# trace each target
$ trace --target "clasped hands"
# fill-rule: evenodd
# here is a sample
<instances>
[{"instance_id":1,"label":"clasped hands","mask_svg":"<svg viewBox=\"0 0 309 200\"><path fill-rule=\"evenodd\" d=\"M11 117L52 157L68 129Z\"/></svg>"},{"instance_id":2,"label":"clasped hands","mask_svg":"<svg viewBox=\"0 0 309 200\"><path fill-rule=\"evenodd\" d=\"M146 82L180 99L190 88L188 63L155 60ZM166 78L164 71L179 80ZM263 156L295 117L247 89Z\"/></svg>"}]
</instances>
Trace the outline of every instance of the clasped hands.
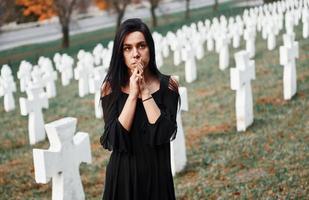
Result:
<instances>
[{"instance_id":1,"label":"clasped hands","mask_svg":"<svg viewBox=\"0 0 309 200\"><path fill-rule=\"evenodd\" d=\"M137 98L139 97L143 99L149 98L150 96L150 92L146 84L144 76L144 68L142 63L141 60L139 60L133 65L134 67L135 68L131 70L130 83L130 94L133 98Z\"/></svg>"}]
</instances>

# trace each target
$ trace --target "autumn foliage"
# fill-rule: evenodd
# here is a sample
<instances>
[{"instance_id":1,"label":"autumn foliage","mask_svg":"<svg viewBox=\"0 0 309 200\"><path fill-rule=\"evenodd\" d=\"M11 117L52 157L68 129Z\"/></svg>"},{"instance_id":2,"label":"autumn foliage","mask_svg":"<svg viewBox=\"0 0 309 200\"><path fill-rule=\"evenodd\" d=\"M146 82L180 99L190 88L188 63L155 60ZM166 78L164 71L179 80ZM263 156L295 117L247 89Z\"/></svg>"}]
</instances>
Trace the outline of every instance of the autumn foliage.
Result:
<instances>
[{"instance_id":1,"label":"autumn foliage","mask_svg":"<svg viewBox=\"0 0 309 200\"><path fill-rule=\"evenodd\" d=\"M57 14L56 11L53 6L54 0L16 0L16 4L23 7L24 8L23 13L24 16L28 16L33 15L37 16L39 21L45 20L50 18L56 15Z\"/></svg>"},{"instance_id":2,"label":"autumn foliage","mask_svg":"<svg viewBox=\"0 0 309 200\"><path fill-rule=\"evenodd\" d=\"M108 7L107 3L105 2L107 1L101 0L94 0L95 5L101 10L106 10Z\"/></svg>"},{"instance_id":3,"label":"autumn foliage","mask_svg":"<svg viewBox=\"0 0 309 200\"><path fill-rule=\"evenodd\" d=\"M27 17L28 16L33 15L37 16L39 21L45 20L57 15L57 10L56 12L54 5L53 7L54 1L55 0L16 0L16 5L23 7L23 15ZM96 5L100 10L104 10L107 9L107 5L106 1L102 0L93 0L94 5Z\"/></svg>"}]
</instances>

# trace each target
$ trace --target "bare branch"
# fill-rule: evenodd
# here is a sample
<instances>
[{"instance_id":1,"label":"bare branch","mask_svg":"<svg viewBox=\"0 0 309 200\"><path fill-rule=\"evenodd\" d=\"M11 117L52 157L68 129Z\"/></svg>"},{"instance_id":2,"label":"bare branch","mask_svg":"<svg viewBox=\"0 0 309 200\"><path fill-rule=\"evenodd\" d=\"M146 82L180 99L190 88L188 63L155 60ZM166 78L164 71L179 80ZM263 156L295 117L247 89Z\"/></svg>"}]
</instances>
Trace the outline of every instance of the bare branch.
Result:
<instances>
[{"instance_id":1,"label":"bare branch","mask_svg":"<svg viewBox=\"0 0 309 200\"><path fill-rule=\"evenodd\" d=\"M117 15L117 25L116 23L117 28L117 30L120 25L121 21L123 17L127 6L130 2L130 0L105 0L105 1L110 9L114 9L117 13L118 17Z\"/></svg>"}]
</instances>

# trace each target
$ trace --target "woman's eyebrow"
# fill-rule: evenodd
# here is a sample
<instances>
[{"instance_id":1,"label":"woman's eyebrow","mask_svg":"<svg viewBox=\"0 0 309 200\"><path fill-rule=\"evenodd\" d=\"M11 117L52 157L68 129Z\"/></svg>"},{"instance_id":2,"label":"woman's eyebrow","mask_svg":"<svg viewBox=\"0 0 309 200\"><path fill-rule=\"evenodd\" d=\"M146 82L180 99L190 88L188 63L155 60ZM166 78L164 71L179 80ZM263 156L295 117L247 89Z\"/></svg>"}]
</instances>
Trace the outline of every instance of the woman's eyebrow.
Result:
<instances>
[{"instance_id":1,"label":"woman's eyebrow","mask_svg":"<svg viewBox=\"0 0 309 200\"><path fill-rule=\"evenodd\" d=\"M138 42L137 44L142 44L147 42L143 40L143 41Z\"/></svg>"},{"instance_id":2,"label":"woman's eyebrow","mask_svg":"<svg viewBox=\"0 0 309 200\"><path fill-rule=\"evenodd\" d=\"M142 44L144 44L145 43L146 45L146 41L142 40L143 41L140 41L136 43L131 44L125 43L124 42L123 46L131 46L135 44L137 45Z\"/></svg>"}]
</instances>

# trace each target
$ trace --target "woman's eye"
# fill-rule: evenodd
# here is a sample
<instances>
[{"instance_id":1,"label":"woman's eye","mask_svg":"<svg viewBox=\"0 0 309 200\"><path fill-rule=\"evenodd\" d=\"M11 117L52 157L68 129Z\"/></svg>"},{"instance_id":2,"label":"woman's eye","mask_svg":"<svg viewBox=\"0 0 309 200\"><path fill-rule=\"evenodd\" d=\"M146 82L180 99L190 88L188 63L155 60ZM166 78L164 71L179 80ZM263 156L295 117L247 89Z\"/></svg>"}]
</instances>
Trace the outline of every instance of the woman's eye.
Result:
<instances>
[{"instance_id":1,"label":"woman's eye","mask_svg":"<svg viewBox=\"0 0 309 200\"><path fill-rule=\"evenodd\" d=\"M124 47L123 50L125 51L129 51L131 49L128 47Z\"/></svg>"},{"instance_id":2,"label":"woman's eye","mask_svg":"<svg viewBox=\"0 0 309 200\"><path fill-rule=\"evenodd\" d=\"M145 44L141 44L139 47L142 49L143 49L147 46Z\"/></svg>"}]
</instances>

